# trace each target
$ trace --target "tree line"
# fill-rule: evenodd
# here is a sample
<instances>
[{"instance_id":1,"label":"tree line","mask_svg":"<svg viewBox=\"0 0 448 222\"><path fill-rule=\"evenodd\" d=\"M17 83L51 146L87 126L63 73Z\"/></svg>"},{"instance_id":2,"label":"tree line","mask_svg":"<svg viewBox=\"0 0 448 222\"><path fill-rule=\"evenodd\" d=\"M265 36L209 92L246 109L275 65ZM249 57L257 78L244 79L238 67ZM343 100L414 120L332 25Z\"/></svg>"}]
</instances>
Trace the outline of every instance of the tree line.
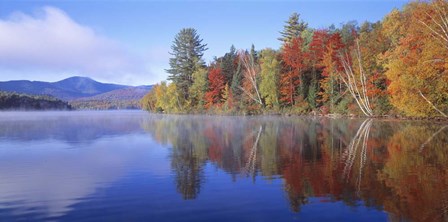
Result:
<instances>
[{"instance_id":1,"label":"tree line","mask_svg":"<svg viewBox=\"0 0 448 222\"><path fill-rule=\"evenodd\" d=\"M156 85L141 101L144 109L154 112L175 113L259 114L268 113L307 114L334 114L374 116L387 115L400 115L421 117L436 116L447 117L448 109L448 24L448 3L443 0L409 2L400 10L394 9L380 21L374 23L366 22L360 25L353 21L323 29L313 29L295 12L288 18L278 40L282 42L280 49L265 48L257 51L253 44L250 50L237 50L232 46L228 52L206 65L202 58L207 46L194 28L183 28L175 37L172 47L168 82L164 81Z\"/></svg>"},{"instance_id":2,"label":"tree line","mask_svg":"<svg viewBox=\"0 0 448 222\"><path fill-rule=\"evenodd\" d=\"M8 92L0 91L0 110L73 110L72 106L67 102L58 99L52 96L46 95L37 95L21 94L13 92Z\"/></svg>"}]
</instances>

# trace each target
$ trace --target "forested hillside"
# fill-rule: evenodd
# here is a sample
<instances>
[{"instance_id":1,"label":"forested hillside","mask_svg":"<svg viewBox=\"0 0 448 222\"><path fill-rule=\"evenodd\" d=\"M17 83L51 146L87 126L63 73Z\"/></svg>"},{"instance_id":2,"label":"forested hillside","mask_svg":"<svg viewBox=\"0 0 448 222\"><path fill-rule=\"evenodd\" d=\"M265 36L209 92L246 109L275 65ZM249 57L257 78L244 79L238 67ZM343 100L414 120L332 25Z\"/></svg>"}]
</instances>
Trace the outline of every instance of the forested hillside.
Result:
<instances>
[{"instance_id":1,"label":"forested hillside","mask_svg":"<svg viewBox=\"0 0 448 222\"><path fill-rule=\"evenodd\" d=\"M4 92L0 91L0 110L71 110L72 108L68 103L55 98L51 96L38 96L34 95L22 94L8 92Z\"/></svg>"},{"instance_id":2,"label":"forested hillside","mask_svg":"<svg viewBox=\"0 0 448 222\"><path fill-rule=\"evenodd\" d=\"M431 116L440 116L447 117L448 109L448 13L448 2L443 0L410 2L400 10L395 9L378 22L366 22L359 25L357 22L348 22L337 27L333 25L327 28L319 29L312 28L295 13L290 16L278 38L282 46L278 49L265 48L257 51L253 45L250 50L237 50L232 46L228 52L206 65L202 58L203 54L208 48L194 28L182 29L175 37L172 47L168 82L157 84L145 97L142 102L144 108L153 112L176 113L218 113L241 114L281 113L298 114L337 114L370 116L391 115L398 115L422 117Z\"/></svg>"},{"instance_id":3,"label":"forested hillside","mask_svg":"<svg viewBox=\"0 0 448 222\"><path fill-rule=\"evenodd\" d=\"M3 82L0 82L0 90L4 91L22 93L37 95L50 95L55 97L66 101L84 97L88 97L97 95L108 92L114 90L126 88L131 87L122 85L101 83L94 80L86 77L81 77L75 76L56 82L29 81L27 80L19 80Z\"/></svg>"},{"instance_id":4,"label":"forested hillside","mask_svg":"<svg viewBox=\"0 0 448 222\"><path fill-rule=\"evenodd\" d=\"M73 108L78 109L104 110L109 109L141 109L140 101L151 88L153 86L130 86L104 83L98 82L90 78L84 77L79 77L75 76L56 82L48 82L21 80L10 81L4 82L0 82L0 91L15 93L23 93L29 95L49 95L68 102Z\"/></svg>"},{"instance_id":5,"label":"forested hillside","mask_svg":"<svg viewBox=\"0 0 448 222\"><path fill-rule=\"evenodd\" d=\"M136 87L132 87L121 89L119 89L108 92L94 96L77 99L69 102L74 108L79 109L101 110L114 109L141 109L141 105L140 101L145 95L153 87L149 86L140 86Z\"/></svg>"}]
</instances>

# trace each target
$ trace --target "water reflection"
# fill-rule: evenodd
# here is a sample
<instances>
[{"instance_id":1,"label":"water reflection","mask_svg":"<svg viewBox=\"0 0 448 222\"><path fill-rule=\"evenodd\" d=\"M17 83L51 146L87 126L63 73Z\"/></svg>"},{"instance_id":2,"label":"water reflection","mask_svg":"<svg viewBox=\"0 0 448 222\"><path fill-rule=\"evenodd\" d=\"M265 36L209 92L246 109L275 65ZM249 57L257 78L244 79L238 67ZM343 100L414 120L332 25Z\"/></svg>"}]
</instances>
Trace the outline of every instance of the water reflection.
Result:
<instances>
[{"instance_id":1,"label":"water reflection","mask_svg":"<svg viewBox=\"0 0 448 222\"><path fill-rule=\"evenodd\" d=\"M140 113L114 113L102 112L98 113L82 112L77 113L67 112L58 113L32 112L23 112L15 113L7 112L0 116L0 221L33 220L43 220L54 219L68 214L75 209L76 204L101 198L101 190L106 189L136 169L143 171L147 174L159 176L170 176L170 166L165 164L165 160L157 158L160 154L148 148L148 144L153 144L140 127L141 120L145 116ZM153 162L147 163L148 155L153 155ZM124 116L126 120L120 119Z\"/></svg>"},{"instance_id":2,"label":"water reflection","mask_svg":"<svg viewBox=\"0 0 448 222\"><path fill-rule=\"evenodd\" d=\"M144 168L144 161L142 157L145 151L142 147L129 150L121 150L114 148L118 145L129 145L138 146L138 143L128 143L125 138L115 138L111 140L100 140L83 150L75 152L61 148L69 148L65 145L60 143L46 144L27 144L36 151L21 147L23 150L1 152L0 163L0 208L6 208L13 209L13 214L19 215L25 213L37 213L46 212L46 217L54 217L63 215L71 210L71 206L79 202L90 198L90 195L103 188L125 175L127 169L131 166L138 164Z\"/></svg>"},{"instance_id":3,"label":"water reflection","mask_svg":"<svg viewBox=\"0 0 448 222\"><path fill-rule=\"evenodd\" d=\"M411 121L388 121L380 120L278 117L240 117L151 115L141 112L65 112L61 113L0 113L0 140L0 220L10 221L19 219L30 220L42 219L79 221L91 218L111 221L119 217L128 221L153 219L158 221L183 220L280 220L302 219L306 221L330 219L338 221L356 220L425 221L448 221L448 126L443 124Z\"/></svg>"},{"instance_id":4,"label":"water reflection","mask_svg":"<svg viewBox=\"0 0 448 222\"><path fill-rule=\"evenodd\" d=\"M207 160L228 173L235 181L240 177L251 176L255 182L258 174L269 180L283 178L285 195L293 212L300 212L302 206L307 204L312 197L320 197L329 202L341 201L349 206L357 206L361 203L365 206L387 211L391 221L448 221L448 201L448 127L438 124L406 121L402 122L373 120L344 120L302 118L228 117L206 117L164 116L147 120L143 125L148 133L159 142L172 145L172 168L175 173L178 191L186 200L197 197L204 182L202 169Z\"/></svg>"},{"instance_id":5,"label":"water reflection","mask_svg":"<svg viewBox=\"0 0 448 222\"><path fill-rule=\"evenodd\" d=\"M31 141L41 141L50 139L62 141L68 143L90 143L102 137L130 134L140 130L140 124L145 116L141 112L131 111L114 112L112 111L101 111L91 112L87 111L69 112L48 112L0 112L0 140Z\"/></svg>"}]
</instances>

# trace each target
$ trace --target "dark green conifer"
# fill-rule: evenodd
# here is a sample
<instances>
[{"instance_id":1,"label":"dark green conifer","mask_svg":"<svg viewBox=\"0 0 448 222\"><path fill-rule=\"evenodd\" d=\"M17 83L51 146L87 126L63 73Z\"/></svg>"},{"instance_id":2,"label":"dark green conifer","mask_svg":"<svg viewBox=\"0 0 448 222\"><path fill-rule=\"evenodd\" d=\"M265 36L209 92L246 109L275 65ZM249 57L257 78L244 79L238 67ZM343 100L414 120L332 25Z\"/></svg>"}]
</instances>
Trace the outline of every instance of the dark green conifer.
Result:
<instances>
[{"instance_id":1,"label":"dark green conifer","mask_svg":"<svg viewBox=\"0 0 448 222\"><path fill-rule=\"evenodd\" d=\"M207 49L206 44L202 44L202 40L195 29L191 28L184 28L176 35L171 47L172 51L170 54L174 56L169 61L170 69L166 70L169 74L168 79L172 81L177 87L181 96L186 100L188 99L189 88L193 83L192 74L196 71L196 67L198 67L198 62L202 67L205 64L202 59L203 54Z\"/></svg>"}]
</instances>

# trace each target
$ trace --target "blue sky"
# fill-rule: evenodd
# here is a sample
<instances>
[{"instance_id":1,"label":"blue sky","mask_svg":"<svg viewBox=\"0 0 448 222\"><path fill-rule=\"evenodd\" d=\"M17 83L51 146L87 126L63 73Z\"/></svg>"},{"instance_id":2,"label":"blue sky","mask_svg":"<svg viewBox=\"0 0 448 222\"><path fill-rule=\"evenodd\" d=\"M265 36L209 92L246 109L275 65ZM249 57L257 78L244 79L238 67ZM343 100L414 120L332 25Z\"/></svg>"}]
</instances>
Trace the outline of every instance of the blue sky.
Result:
<instances>
[{"instance_id":1,"label":"blue sky","mask_svg":"<svg viewBox=\"0 0 448 222\"><path fill-rule=\"evenodd\" d=\"M252 42L258 50L266 47L279 48L280 43L277 39L284 23L293 12L301 13L301 18L314 28L325 28L332 24L338 25L343 22L354 20L359 22L380 20L394 8L401 8L407 1L392 0L358 1L338 1L334 0L318 1L152 1L135 0L127 1L122 0L110 1L101 0L93 1L82 0L78 1L8 1L0 0L0 81L23 79L46 81L56 81L75 75L90 77L99 81L134 85L153 84L165 79L167 75L164 71L168 66L170 46L175 35L182 27L195 27L209 49L204 56L205 61L210 62L214 56L220 56L227 52L232 44L238 49L250 48Z\"/></svg>"}]
</instances>

